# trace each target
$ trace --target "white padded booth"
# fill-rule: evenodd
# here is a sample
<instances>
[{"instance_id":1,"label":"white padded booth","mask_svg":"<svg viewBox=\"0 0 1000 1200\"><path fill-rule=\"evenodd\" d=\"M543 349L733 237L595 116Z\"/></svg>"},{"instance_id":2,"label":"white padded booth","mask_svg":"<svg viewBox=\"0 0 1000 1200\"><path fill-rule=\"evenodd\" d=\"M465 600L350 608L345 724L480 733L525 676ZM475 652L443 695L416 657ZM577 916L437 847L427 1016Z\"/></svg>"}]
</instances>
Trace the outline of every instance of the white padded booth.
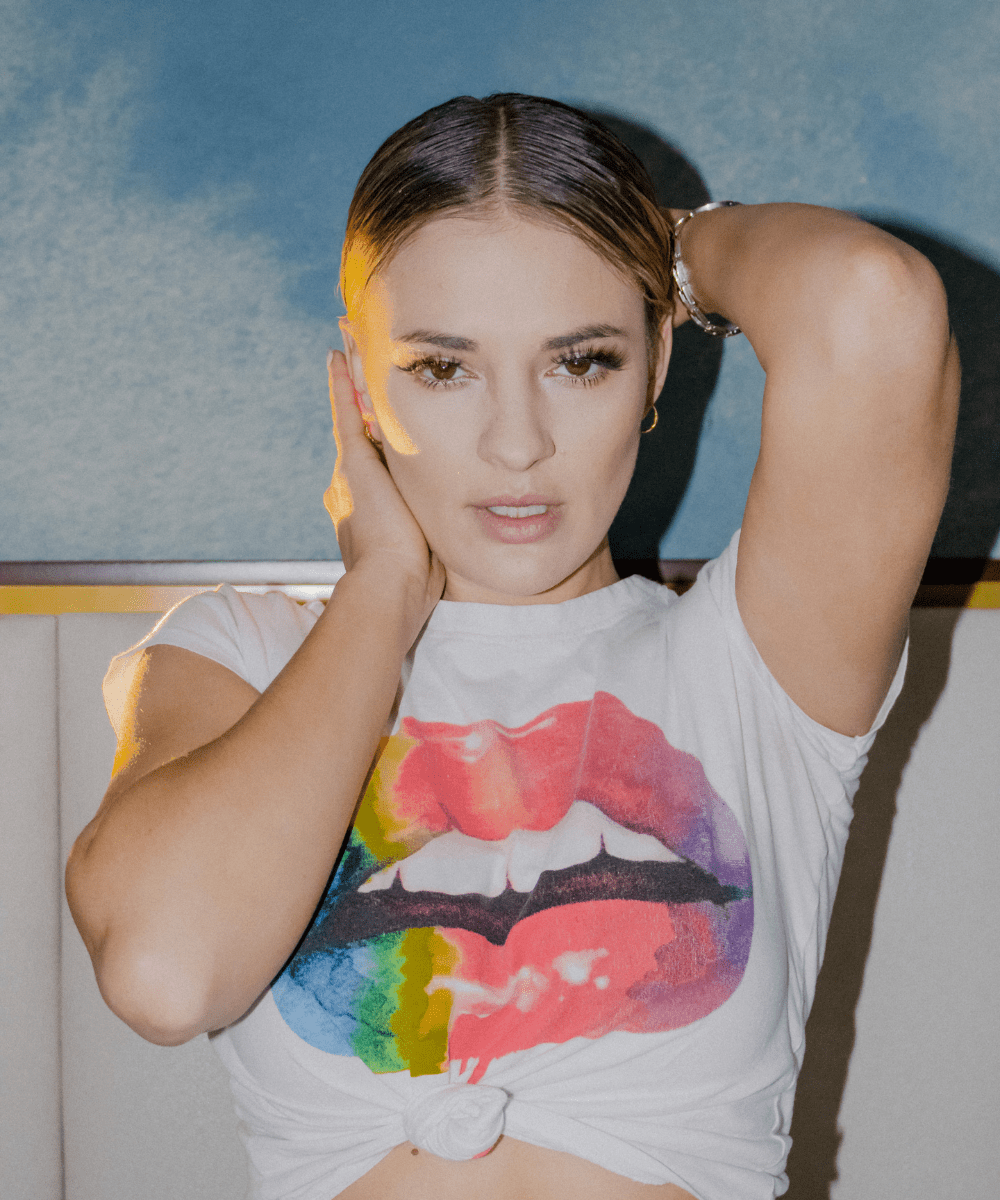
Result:
<instances>
[{"instance_id":1,"label":"white padded booth","mask_svg":"<svg viewBox=\"0 0 1000 1200\"><path fill-rule=\"evenodd\" d=\"M813 1019L796 1114L790 1200L986 1200L1000 1194L1000 1034L997 1030L1000 958L996 871L1000 842L1000 611L923 609L913 613L911 664L906 689L872 755L856 805L857 815ZM248 1175L223 1072L204 1036L178 1049L148 1045L105 1009L62 894L62 871L71 842L95 811L108 778L114 745L99 689L111 655L140 639L157 619L156 613L0 617L0 1111L0 1196L5 1200L244 1200Z\"/></svg>"}]
</instances>

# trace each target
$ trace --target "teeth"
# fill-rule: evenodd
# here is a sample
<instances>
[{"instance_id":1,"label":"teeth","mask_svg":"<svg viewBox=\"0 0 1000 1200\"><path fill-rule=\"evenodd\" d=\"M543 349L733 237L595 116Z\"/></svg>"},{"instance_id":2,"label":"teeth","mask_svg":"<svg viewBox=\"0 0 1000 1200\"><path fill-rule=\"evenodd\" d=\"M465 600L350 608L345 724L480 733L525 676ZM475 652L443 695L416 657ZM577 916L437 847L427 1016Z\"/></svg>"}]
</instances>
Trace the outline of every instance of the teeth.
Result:
<instances>
[{"instance_id":1,"label":"teeth","mask_svg":"<svg viewBox=\"0 0 1000 1200\"><path fill-rule=\"evenodd\" d=\"M489 511L502 516L519 518L544 514L548 510L548 505L532 505L523 507L499 506L490 506Z\"/></svg>"},{"instance_id":2,"label":"teeth","mask_svg":"<svg viewBox=\"0 0 1000 1200\"><path fill-rule=\"evenodd\" d=\"M406 891L435 891L450 895L474 893L497 897L509 883L515 891L528 893L534 888L542 871L560 869L591 860L604 847L609 854L628 861L683 861L656 838L625 829L588 802L576 801L558 824L548 831L515 830L505 840L492 842L473 838L454 830L437 837L410 856L373 875L359 888L360 892L389 889L398 875Z\"/></svg>"}]
</instances>

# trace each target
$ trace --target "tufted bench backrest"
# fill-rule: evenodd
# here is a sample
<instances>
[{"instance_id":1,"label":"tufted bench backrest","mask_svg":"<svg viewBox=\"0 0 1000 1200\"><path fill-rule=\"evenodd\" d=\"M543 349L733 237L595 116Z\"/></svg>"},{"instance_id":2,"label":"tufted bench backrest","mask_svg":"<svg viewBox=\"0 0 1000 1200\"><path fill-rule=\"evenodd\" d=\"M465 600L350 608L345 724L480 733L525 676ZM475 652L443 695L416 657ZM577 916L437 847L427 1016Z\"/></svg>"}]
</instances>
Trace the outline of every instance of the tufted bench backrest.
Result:
<instances>
[{"instance_id":1,"label":"tufted bench backrest","mask_svg":"<svg viewBox=\"0 0 1000 1200\"><path fill-rule=\"evenodd\" d=\"M996 1035L995 998L1000 991L997 861L1000 856L1000 610L917 609L913 612L911 666L905 691L876 745L856 803L857 813L813 1016L797 1104L789 1200L931 1200L994 1195L996 1120L1000 1107L1000 1039ZM61 892L62 870L71 842L95 811L107 782L114 746L99 687L109 659L147 633L157 613L0 617L0 1195L5 1200L244 1200L248 1174L223 1071L203 1036L178 1049L144 1043L105 1008Z\"/></svg>"}]
</instances>

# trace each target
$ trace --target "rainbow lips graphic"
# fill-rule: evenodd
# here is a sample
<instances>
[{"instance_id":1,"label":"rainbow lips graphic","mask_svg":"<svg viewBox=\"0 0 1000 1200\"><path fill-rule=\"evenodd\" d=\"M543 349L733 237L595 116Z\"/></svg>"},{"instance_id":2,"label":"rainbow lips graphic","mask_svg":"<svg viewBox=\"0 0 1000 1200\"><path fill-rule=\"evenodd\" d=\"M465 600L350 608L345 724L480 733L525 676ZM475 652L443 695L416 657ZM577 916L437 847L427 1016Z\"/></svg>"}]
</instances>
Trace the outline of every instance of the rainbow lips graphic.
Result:
<instances>
[{"instance_id":1,"label":"rainbow lips graphic","mask_svg":"<svg viewBox=\"0 0 1000 1200\"><path fill-rule=\"evenodd\" d=\"M440 1073L454 1060L475 1062L470 1082L479 1080L493 1059L538 1045L618 1031L657 1032L678 1028L710 1013L732 994L743 975L752 938L753 906L747 845L733 814L712 789L697 758L671 747L658 726L631 713L616 697L600 691L590 700L555 706L514 730L487 720L464 726L404 719L401 733L387 740L329 889L308 932L272 990L287 1025L310 1044L335 1054L357 1055L375 1072Z\"/></svg>"}]
</instances>

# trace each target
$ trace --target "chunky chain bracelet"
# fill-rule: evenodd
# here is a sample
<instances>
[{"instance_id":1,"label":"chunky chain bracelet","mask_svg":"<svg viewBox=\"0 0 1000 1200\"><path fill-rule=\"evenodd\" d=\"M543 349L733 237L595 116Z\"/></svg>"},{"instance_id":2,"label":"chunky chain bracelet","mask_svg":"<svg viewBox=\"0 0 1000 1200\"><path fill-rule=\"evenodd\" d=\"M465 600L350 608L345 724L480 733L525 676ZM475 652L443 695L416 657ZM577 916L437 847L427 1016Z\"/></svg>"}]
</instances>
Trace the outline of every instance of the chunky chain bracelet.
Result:
<instances>
[{"instance_id":1,"label":"chunky chain bracelet","mask_svg":"<svg viewBox=\"0 0 1000 1200\"><path fill-rule=\"evenodd\" d=\"M681 300L693 321L703 330L710 335L724 338L741 334L741 329L730 321L715 322L704 311L691 290L689 271L681 256L679 235L684 225L696 214L724 207L737 206L740 202L730 200L711 202L688 212L680 218L674 227L674 257L672 275Z\"/></svg>"}]
</instances>

